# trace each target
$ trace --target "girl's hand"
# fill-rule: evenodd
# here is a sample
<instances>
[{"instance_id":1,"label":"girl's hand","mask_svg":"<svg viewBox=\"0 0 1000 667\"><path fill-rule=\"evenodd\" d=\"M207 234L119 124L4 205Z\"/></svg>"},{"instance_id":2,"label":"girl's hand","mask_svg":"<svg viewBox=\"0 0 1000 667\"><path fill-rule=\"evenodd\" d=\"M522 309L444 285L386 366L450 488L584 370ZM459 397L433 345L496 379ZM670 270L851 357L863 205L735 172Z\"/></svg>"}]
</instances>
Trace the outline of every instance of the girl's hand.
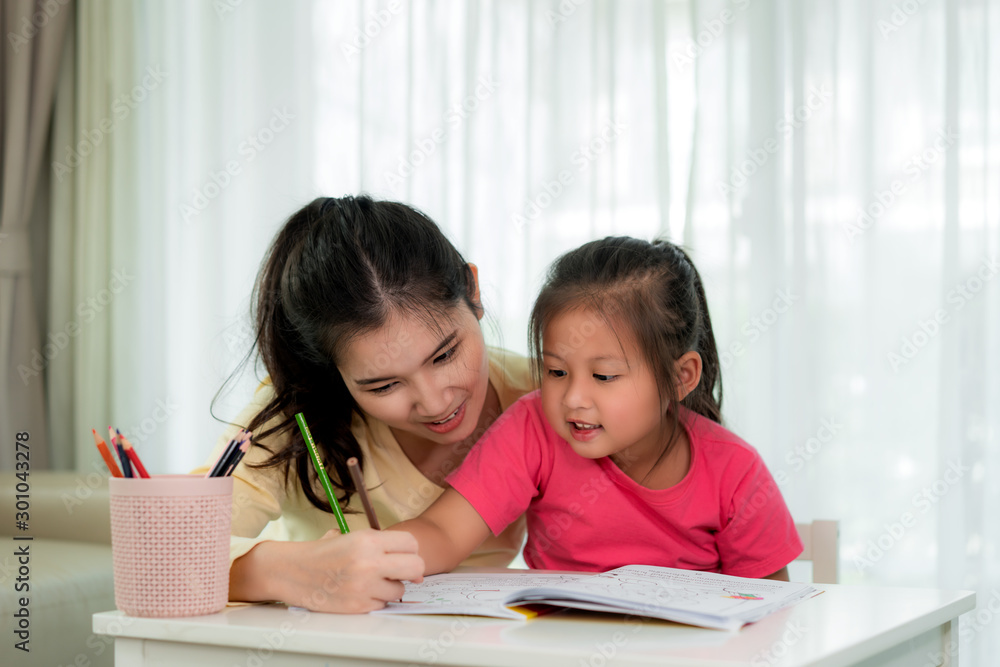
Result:
<instances>
[{"instance_id":1,"label":"girl's hand","mask_svg":"<svg viewBox=\"0 0 1000 667\"><path fill-rule=\"evenodd\" d=\"M301 542L283 541L262 542L234 562L231 569L230 600L274 600L315 611L342 613L363 613L384 607L386 602L400 599L404 592L403 580L421 582L425 564L417 552L417 541L411 534L395 531L360 530L343 535L333 529L318 540Z\"/></svg>"}]
</instances>

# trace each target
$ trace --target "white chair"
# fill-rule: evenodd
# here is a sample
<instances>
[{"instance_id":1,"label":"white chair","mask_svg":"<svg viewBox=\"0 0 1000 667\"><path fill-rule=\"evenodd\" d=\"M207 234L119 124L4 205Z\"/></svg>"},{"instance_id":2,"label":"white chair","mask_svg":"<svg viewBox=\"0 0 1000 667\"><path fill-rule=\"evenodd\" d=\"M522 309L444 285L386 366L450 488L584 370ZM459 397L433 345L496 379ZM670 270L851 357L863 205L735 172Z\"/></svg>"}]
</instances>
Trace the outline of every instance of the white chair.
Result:
<instances>
[{"instance_id":1,"label":"white chair","mask_svg":"<svg viewBox=\"0 0 1000 667\"><path fill-rule=\"evenodd\" d=\"M839 522L831 520L816 520L810 523L796 523L796 527L804 547L803 553L795 560L811 561L813 569L813 583L838 583L839 577Z\"/></svg>"}]
</instances>

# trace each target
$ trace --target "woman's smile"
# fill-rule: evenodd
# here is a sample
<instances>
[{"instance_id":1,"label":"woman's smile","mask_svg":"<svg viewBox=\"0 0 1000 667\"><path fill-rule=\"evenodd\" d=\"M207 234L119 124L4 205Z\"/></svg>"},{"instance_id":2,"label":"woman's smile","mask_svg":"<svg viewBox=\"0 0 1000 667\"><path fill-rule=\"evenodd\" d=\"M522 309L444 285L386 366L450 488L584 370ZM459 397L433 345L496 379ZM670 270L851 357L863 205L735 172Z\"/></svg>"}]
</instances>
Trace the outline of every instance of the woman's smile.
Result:
<instances>
[{"instance_id":1,"label":"woman's smile","mask_svg":"<svg viewBox=\"0 0 1000 667\"><path fill-rule=\"evenodd\" d=\"M464 400L459 407L442 420L427 422L422 422L423 426L436 433L440 434L447 433L459 427L462 423L465 413L466 402Z\"/></svg>"}]
</instances>

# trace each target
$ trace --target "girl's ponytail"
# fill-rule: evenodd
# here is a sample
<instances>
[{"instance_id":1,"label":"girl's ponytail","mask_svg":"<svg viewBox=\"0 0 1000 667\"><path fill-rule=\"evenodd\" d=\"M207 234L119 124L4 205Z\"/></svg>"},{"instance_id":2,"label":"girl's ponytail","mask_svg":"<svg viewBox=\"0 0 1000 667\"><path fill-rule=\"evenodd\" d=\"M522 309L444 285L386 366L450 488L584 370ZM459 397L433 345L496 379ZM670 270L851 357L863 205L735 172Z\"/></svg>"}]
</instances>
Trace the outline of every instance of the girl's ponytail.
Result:
<instances>
[{"instance_id":1,"label":"girl's ponytail","mask_svg":"<svg viewBox=\"0 0 1000 667\"><path fill-rule=\"evenodd\" d=\"M700 383L681 403L686 407L721 424L721 406L723 394L720 361L709 312L707 300L701 278L696 268L685 253L681 251L691 268L693 280L693 288L696 292L698 307L697 343L696 350L702 358L702 373Z\"/></svg>"}]
</instances>

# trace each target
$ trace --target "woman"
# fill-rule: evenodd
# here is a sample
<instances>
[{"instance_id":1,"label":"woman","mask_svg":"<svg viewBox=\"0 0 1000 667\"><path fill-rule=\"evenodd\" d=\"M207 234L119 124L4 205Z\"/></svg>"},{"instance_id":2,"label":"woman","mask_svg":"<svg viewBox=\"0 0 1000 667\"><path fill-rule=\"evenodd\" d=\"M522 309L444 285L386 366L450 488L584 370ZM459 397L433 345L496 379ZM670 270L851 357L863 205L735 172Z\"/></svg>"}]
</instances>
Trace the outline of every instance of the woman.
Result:
<instances>
[{"instance_id":1,"label":"woman","mask_svg":"<svg viewBox=\"0 0 1000 667\"><path fill-rule=\"evenodd\" d=\"M361 461L365 483L383 528L417 516L441 494L444 477L460 464L471 446L506 407L534 388L526 358L485 346L480 323L482 316L477 274L428 217L406 205L363 197L319 198L293 215L278 233L266 257L255 288L257 345L269 377L231 428L220 439L211 462L240 425L253 431L255 444L235 473L229 599L246 601L275 600L319 611L358 613L380 608L403 594L403 580L419 580L424 569L414 539L406 533L370 531L345 462L354 455ZM300 411L305 414L351 527L351 533L341 536L293 418ZM517 554L525 532L522 520L500 535L486 540L466 564L505 565Z\"/></svg>"}]
</instances>

